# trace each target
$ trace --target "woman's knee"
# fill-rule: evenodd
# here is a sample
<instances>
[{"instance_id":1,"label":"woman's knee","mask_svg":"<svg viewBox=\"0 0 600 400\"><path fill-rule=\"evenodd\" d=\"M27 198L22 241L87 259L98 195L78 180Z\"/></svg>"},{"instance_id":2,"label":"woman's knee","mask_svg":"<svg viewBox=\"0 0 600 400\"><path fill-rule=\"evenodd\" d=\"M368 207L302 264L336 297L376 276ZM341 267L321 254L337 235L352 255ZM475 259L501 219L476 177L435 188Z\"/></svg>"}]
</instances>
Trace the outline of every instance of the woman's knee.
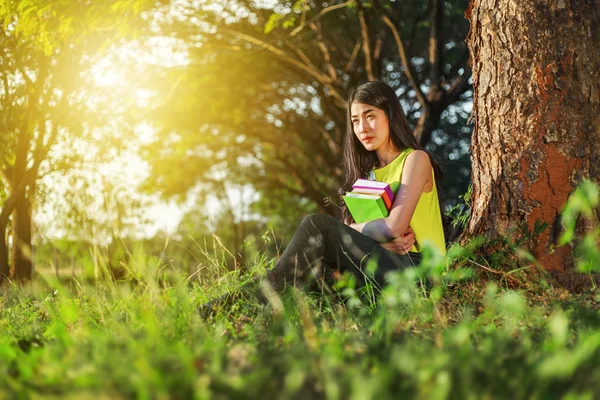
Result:
<instances>
[{"instance_id":1,"label":"woman's knee","mask_svg":"<svg viewBox=\"0 0 600 400\"><path fill-rule=\"evenodd\" d=\"M304 217L302 224L308 224L312 226L321 227L323 227L333 221L337 221L336 219L328 215L315 213L313 213Z\"/></svg>"}]
</instances>

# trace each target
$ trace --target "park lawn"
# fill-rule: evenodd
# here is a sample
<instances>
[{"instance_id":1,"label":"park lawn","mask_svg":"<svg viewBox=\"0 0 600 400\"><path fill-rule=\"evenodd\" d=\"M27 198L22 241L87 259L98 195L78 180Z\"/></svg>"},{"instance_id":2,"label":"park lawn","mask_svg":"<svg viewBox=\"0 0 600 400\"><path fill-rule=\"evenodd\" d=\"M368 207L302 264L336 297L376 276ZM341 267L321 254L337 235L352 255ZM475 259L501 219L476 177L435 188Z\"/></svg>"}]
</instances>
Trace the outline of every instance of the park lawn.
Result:
<instances>
[{"instance_id":1,"label":"park lawn","mask_svg":"<svg viewBox=\"0 0 600 400\"><path fill-rule=\"evenodd\" d=\"M165 272L152 261L148 275L120 281L59 282L50 276L40 276L26 286L8 286L2 290L0 300L0 398L138 398L142 399L199 398L275 398L380 399L410 397L421 398L597 398L600 394L600 318L595 291L584 295L571 294L543 282L516 287L468 262L449 268L440 258L430 257L422 267L395 274L384 291L355 291L351 282L342 281L332 293L304 293L292 288L266 307L249 298L205 321L198 312L199 306L217 294L232 290L249 277L229 272L209 282ZM260 276L268 266L266 262L248 273ZM462 258L466 255L459 250L450 253Z\"/></svg>"}]
</instances>

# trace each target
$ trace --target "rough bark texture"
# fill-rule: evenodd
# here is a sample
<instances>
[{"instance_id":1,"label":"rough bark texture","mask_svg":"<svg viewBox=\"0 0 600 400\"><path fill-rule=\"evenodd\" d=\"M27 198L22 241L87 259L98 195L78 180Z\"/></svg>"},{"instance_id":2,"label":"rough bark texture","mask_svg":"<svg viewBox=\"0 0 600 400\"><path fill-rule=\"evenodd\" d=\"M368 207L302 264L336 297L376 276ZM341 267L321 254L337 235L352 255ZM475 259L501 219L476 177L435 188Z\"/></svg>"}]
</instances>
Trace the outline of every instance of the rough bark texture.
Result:
<instances>
[{"instance_id":1,"label":"rough bark texture","mask_svg":"<svg viewBox=\"0 0 600 400\"><path fill-rule=\"evenodd\" d=\"M559 215L567 199L582 178L587 177L598 182L600 173L600 8L596 0L472 0L466 15L471 21L471 30L467 39L471 55L474 84L473 116L475 127L472 142L473 176L473 204L468 230L471 235L482 234L492 238L502 235L520 234L524 227L533 232L536 221L549 224L548 228L536 238L529 240L530 250L547 269L561 272L555 274L568 279L573 261L570 246L555 247L561 228Z\"/></svg>"}]
</instances>

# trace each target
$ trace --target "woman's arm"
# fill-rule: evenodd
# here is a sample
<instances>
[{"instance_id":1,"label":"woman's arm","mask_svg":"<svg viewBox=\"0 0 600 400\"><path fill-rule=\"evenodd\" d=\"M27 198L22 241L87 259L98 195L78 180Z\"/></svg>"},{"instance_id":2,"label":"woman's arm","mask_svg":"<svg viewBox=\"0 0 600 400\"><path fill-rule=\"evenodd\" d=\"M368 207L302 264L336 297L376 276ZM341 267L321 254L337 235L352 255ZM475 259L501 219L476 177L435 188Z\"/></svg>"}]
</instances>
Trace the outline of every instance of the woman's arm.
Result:
<instances>
[{"instance_id":1,"label":"woman's arm","mask_svg":"<svg viewBox=\"0 0 600 400\"><path fill-rule=\"evenodd\" d=\"M378 219L364 223L356 224L349 225L378 242L385 243L394 240L409 230L409 225L422 192L428 192L433 189L432 169L429 157L424 151L417 150L412 152L408 155L404 166L400 188L396 196L388 217Z\"/></svg>"}]
</instances>

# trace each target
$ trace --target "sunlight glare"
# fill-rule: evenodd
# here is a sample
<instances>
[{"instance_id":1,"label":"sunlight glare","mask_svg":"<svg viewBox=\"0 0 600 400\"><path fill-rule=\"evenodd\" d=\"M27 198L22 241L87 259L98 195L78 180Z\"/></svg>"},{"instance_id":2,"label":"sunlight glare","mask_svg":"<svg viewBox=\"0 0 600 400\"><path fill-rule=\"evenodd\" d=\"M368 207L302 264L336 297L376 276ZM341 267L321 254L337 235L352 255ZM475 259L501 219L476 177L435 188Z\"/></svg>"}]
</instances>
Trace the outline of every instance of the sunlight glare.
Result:
<instances>
[{"instance_id":1,"label":"sunlight glare","mask_svg":"<svg viewBox=\"0 0 600 400\"><path fill-rule=\"evenodd\" d=\"M121 73L117 70L112 67L110 60L105 58L96 63L91 69L92 76L95 84L100 87L105 86L115 86L123 81Z\"/></svg>"}]
</instances>

